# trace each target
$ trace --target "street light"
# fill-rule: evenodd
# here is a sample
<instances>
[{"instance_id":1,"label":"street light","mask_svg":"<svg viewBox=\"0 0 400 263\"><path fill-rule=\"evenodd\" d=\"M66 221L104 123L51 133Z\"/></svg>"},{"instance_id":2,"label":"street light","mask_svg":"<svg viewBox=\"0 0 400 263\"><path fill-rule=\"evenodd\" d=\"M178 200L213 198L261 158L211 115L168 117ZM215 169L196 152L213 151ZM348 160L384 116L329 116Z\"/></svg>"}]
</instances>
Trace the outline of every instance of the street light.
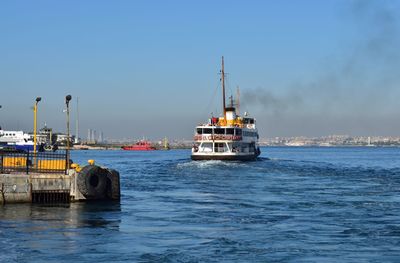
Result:
<instances>
[{"instance_id":1,"label":"street light","mask_svg":"<svg viewBox=\"0 0 400 263\"><path fill-rule=\"evenodd\" d=\"M37 97L36 100L34 107L34 154L36 154L37 142L37 106L40 101L41 101L41 97Z\"/></svg>"},{"instance_id":2,"label":"street light","mask_svg":"<svg viewBox=\"0 0 400 263\"><path fill-rule=\"evenodd\" d=\"M69 167L69 163L70 155L69 157L70 139L70 125L69 108L69 102L71 101L72 97L71 95L67 95L65 98L66 107L67 107L66 111L67 117L67 170Z\"/></svg>"}]
</instances>

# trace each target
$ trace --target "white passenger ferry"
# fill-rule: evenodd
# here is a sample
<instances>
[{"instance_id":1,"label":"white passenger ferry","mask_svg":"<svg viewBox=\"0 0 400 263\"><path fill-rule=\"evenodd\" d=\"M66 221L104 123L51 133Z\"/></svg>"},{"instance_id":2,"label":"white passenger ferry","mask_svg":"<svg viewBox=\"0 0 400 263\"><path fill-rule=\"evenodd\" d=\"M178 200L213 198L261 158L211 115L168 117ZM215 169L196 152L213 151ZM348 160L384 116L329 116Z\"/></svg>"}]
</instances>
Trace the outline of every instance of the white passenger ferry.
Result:
<instances>
[{"instance_id":1,"label":"white passenger ferry","mask_svg":"<svg viewBox=\"0 0 400 263\"><path fill-rule=\"evenodd\" d=\"M225 101L224 61L222 56L222 64L221 77L223 101L223 117L216 118L215 116L209 119L208 123L197 126L195 131L194 140L195 142L193 147L191 156L192 160L255 160L260 154L260 149L258 143L259 134L256 125L256 120L246 114L242 117L239 116L232 100L230 104L226 108Z\"/></svg>"},{"instance_id":2,"label":"white passenger ferry","mask_svg":"<svg viewBox=\"0 0 400 263\"><path fill-rule=\"evenodd\" d=\"M0 149L10 149L26 151L32 151L34 147L32 146L34 145L32 139L29 134L25 133L22 131L8 131L2 130L0 127Z\"/></svg>"}]
</instances>

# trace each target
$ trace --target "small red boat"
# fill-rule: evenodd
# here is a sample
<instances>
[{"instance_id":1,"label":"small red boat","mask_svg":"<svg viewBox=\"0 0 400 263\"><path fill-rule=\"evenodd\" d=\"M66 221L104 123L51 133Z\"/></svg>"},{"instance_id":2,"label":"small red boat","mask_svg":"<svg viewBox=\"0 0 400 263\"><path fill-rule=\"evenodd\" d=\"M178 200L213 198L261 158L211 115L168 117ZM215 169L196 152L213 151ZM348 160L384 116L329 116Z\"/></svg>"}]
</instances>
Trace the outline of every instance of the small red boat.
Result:
<instances>
[{"instance_id":1,"label":"small red boat","mask_svg":"<svg viewBox=\"0 0 400 263\"><path fill-rule=\"evenodd\" d=\"M156 150L156 148L152 146L150 142L148 141L140 141L136 143L137 144L127 146L123 146L122 148L123 150L136 151L149 151Z\"/></svg>"}]
</instances>

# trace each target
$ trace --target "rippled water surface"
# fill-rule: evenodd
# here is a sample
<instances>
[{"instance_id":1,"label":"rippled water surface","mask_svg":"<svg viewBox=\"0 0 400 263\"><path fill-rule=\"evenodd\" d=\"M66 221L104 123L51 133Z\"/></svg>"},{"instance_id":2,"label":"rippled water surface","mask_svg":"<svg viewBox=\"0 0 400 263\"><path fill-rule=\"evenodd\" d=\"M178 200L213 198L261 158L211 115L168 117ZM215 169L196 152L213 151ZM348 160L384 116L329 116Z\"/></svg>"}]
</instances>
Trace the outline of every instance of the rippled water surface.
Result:
<instances>
[{"instance_id":1,"label":"rippled water surface","mask_svg":"<svg viewBox=\"0 0 400 263\"><path fill-rule=\"evenodd\" d=\"M75 151L71 158L76 162L83 163L92 158L100 164L119 170L121 174L122 198L120 203L93 204L77 203L66 206L7 205L0 208L0 262L244 262L400 262L400 148L263 148L260 160L246 163L213 161L195 162L189 160L189 150L142 152L102 151Z\"/></svg>"}]
</instances>

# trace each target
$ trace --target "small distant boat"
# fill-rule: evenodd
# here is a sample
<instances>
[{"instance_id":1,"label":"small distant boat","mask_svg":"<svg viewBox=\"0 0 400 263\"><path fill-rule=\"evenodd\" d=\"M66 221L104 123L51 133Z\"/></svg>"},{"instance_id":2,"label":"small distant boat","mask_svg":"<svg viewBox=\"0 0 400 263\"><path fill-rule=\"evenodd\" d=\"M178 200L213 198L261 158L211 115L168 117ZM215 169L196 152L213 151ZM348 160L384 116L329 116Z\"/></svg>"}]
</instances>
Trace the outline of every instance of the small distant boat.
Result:
<instances>
[{"instance_id":1,"label":"small distant boat","mask_svg":"<svg viewBox=\"0 0 400 263\"><path fill-rule=\"evenodd\" d=\"M152 146L150 142L145 140L142 140L132 145L120 147L124 150L131 151L149 151L156 150L156 148Z\"/></svg>"}]
</instances>

